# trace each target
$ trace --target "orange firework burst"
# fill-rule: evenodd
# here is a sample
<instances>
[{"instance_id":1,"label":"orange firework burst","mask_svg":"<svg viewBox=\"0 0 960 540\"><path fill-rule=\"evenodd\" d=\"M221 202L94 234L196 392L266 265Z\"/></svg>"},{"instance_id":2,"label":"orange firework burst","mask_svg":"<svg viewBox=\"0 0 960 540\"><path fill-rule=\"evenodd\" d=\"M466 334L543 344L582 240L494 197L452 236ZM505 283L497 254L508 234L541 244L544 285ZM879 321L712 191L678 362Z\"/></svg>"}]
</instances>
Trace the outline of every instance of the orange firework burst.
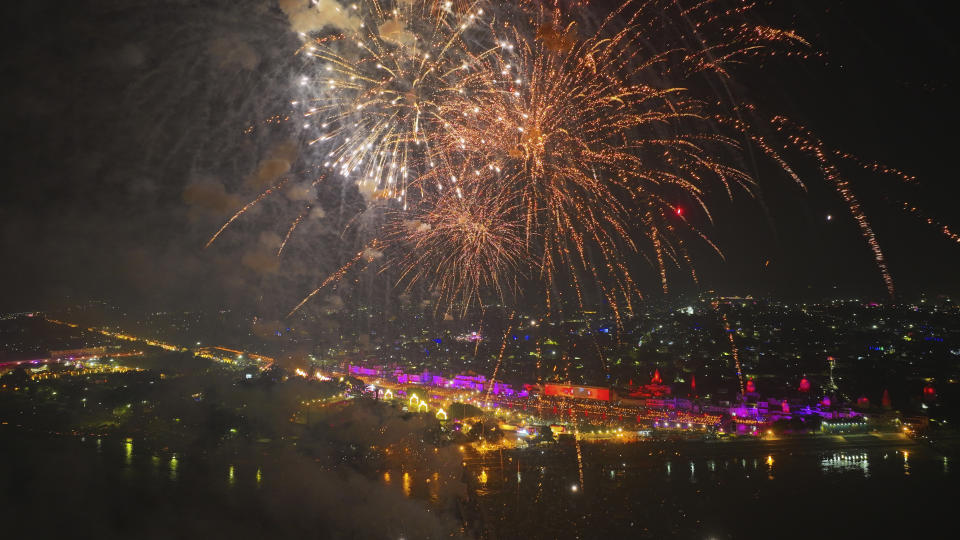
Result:
<instances>
[{"instance_id":1,"label":"orange firework burst","mask_svg":"<svg viewBox=\"0 0 960 540\"><path fill-rule=\"evenodd\" d=\"M426 204L420 205L418 211L402 215L392 223L392 245L399 254L394 263L401 271L400 281L408 288L425 281L439 297L438 307L458 305L464 310L486 291L494 291L500 298L515 293L518 275L522 273L525 258L524 245L519 218L519 206L511 200L509 192L493 193L484 178L473 178L436 196Z\"/></svg>"},{"instance_id":2,"label":"orange firework burst","mask_svg":"<svg viewBox=\"0 0 960 540\"><path fill-rule=\"evenodd\" d=\"M696 201L709 216L703 196L717 184L729 193L737 186L749 191L753 181L746 172L728 164L741 147L739 141L717 132L710 105L682 86L647 81L667 81L705 72L726 76L726 64L742 56L760 54L765 42L800 41L792 32L746 31L741 28L723 43L650 52L638 44L654 21L639 14L649 12L659 18L669 6L651 10L661 2L626 2L620 12L632 5L636 13L625 25L616 29L613 15L588 37L579 37L574 22L559 26L556 14L527 2L526 17L501 26L490 25L498 46L496 54L486 53L470 62L488 77L488 85L467 98L440 104L439 113L446 121L439 145L445 156L468 155L493 175L499 189L512 192L522 206L525 242L532 257L530 264L545 279L547 299L555 291L561 293L568 282L582 306L585 281L597 285L616 314L622 306L629 310L640 295L630 260L645 247L651 249L665 290L668 262L687 267L689 259L680 231L696 231L680 214L673 203L678 197ZM694 17L696 9L683 14Z\"/></svg>"},{"instance_id":3,"label":"orange firework burst","mask_svg":"<svg viewBox=\"0 0 960 540\"><path fill-rule=\"evenodd\" d=\"M293 102L327 174L356 183L368 205L386 209L373 237L385 239L386 270L395 271L404 287L427 284L445 305L465 311L489 292L502 299L511 296L523 279L536 281L549 313L602 298L618 318L641 298L641 261L646 258L665 293L674 267L697 279L687 241L695 238L723 254L694 224L697 218L712 221L709 201L717 194L730 198L741 192L754 196L758 181L744 168L754 153L765 156L802 188L805 183L780 152L792 147L814 157L821 174L847 204L891 294L894 288L884 255L855 193L830 160L857 158L829 148L810 132L779 116L765 117L735 96L730 84L737 65L776 55L808 57L811 46L795 31L749 22L755 2L704 0L683 5L675 0L626 0L600 21L591 24L586 1L358 0L351 8L348 26L306 40L300 52L318 63L299 81L309 97ZM913 182L912 176L876 163L856 161L862 168ZM287 229L278 253L282 253L305 214L301 210ZM273 191L269 189L235 214L210 241L247 210ZM771 139L754 128L748 119L759 118L768 132L785 134ZM334 274L338 279L358 262L357 257Z\"/></svg>"}]
</instances>

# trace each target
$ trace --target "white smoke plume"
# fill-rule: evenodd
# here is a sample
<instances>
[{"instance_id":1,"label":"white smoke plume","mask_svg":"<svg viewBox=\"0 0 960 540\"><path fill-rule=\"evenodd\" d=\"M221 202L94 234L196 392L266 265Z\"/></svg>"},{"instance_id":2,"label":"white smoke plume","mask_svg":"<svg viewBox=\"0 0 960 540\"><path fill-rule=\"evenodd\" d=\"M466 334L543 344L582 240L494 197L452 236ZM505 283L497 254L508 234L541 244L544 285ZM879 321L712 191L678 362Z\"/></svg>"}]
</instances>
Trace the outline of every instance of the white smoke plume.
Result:
<instances>
[{"instance_id":1,"label":"white smoke plume","mask_svg":"<svg viewBox=\"0 0 960 540\"><path fill-rule=\"evenodd\" d=\"M326 27L348 30L354 30L360 28L361 19L350 14L350 8L341 5L335 0L278 0L279 7L284 12L288 19L292 30L303 36Z\"/></svg>"}]
</instances>

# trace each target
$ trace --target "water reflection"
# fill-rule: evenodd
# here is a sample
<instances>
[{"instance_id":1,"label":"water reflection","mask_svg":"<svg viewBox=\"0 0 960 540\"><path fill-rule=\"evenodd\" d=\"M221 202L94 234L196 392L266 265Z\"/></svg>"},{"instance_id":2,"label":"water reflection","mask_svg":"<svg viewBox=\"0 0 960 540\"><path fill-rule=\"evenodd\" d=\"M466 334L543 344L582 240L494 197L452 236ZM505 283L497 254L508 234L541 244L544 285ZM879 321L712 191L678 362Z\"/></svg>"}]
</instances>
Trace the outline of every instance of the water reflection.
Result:
<instances>
[{"instance_id":1,"label":"water reflection","mask_svg":"<svg viewBox=\"0 0 960 540\"><path fill-rule=\"evenodd\" d=\"M404 472L402 479L402 489L405 496L410 497L411 493L412 485L412 481L409 472Z\"/></svg>"},{"instance_id":2,"label":"water reflection","mask_svg":"<svg viewBox=\"0 0 960 540\"><path fill-rule=\"evenodd\" d=\"M742 511L744 500L775 501L804 515L816 515L824 508L843 508L853 514L894 514L889 508L903 508L916 514L920 505L933 511L949 502L921 496L952 484L949 459L918 445L874 447L806 448L755 445L752 453L738 446L689 446L687 452L652 452L646 447L584 445L583 459L584 484L577 482L578 465L574 448L551 448L503 453L503 459L466 459L468 477L452 474L441 479L437 472L395 469L373 473L376 482L382 474L384 490L394 491L392 474L401 474L402 495L425 505L446 503L448 481L457 485L465 477L489 527L498 537L665 538L737 538L757 536L731 517ZM205 487L216 483L222 496L225 472L232 489L224 501L231 505L257 501L283 488L284 481L262 490L262 466L272 471L270 461L248 461L233 456L218 460L190 453L183 469L178 468L182 456L151 448L146 439L138 443L139 453L133 460L133 440L107 438L100 457L88 460L98 475L153 496L187 498L208 493ZM759 511L749 525L774 531L783 526L782 519ZM627 528L639 508L647 509L654 518L636 522L645 532ZM93 436L81 445L87 457L100 451ZM239 479L239 467L232 458L257 472ZM679 468L677 478L671 477L674 458ZM872 520L861 520L856 527L871 527ZM417 472L420 483L413 483L413 472ZM683 474L685 460L689 471Z\"/></svg>"},{"instance_id":3,"label":"water reflection","mask_svg":"<svg viewBox=\"0 0 960 540\"><path fill-rule=\"evenodd\" d=\"M440 488L439 475L436 471L431 477L426 479L429 489L429 498L431 502L435 503L439 502L440 498Z\"/></svg>"},{"instance_id":4,"label":"water reflection","mask_svg":"<svg viewBox=\"0 0 960 540\"><path fill-rule=\"evenodd\" d=\"M127 438L124 443L124 447L125 463L127 465L131 465L132 461L133 446L133 442L131 438Z\"/></svg>"},{"instance_id":5,"label":"water reflection","mask_svg":"<svg viewBox=\"0 0 960 540\"><path fill-rule=\"evenodd\" d=\"M869 477L869 461L867 453L854 453L841 452L831 454L821 460L821 470L824 472L841 472L858 470L862 471L865 477Z\"/></svg>"}]
</instances>

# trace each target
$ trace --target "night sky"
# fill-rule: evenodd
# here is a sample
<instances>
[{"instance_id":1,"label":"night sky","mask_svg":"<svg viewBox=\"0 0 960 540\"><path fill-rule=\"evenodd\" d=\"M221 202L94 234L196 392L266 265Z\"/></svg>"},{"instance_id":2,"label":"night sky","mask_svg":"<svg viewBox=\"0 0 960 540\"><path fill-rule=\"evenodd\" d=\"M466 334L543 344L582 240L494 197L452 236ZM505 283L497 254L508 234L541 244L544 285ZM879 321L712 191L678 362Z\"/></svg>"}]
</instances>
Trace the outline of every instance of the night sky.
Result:
<instances>
[{"instance_id":1,"label":"night sky","mask_svg":"<svg viewBox=\"0 0 960 540\"><path fill-rule=\"evenodd\" d=\"M5 2L8 47L0 65L4 149L2 161L0 309L7 311L52 308L97 297L129 307L188 310L219 307L285 308L336 267L342 250L329 229L305 227L282 268L264 255L284 231L283 225L264 230L273 212L290 221L283 207L269 205L224 234L223 241L204 251L204 242L234 210L281 174L303 174L313 159L290 142L290 127L265 122L286 111L298 64L292 53L299 44L283 12L267 0L79 0L68 2ZM764 69L746 66L736 77L744 93L769 111L779 111L809 126L830 146L907 171L920 179L917 186L902 186L892 179L845 168L875 228L901 296L960 292L960 246L899 209L904 200L917 203L926 214L958 230L955 161L959 144L956 100L958 52L947 2L853 2L779 1L756 12L774 24L794 27L827 55L823 59L768 61ZM705 251L696 254L703 287L727 294L772 294L783 297L865 296L882 300L886 293L867 247L841 201L817 176L816 165L808 160L795 165L811 188L805 195L786 178L759 167L764 204L741 197L732 204L721 199L713 206L717 225L707 230L728 255L725 263ZM320 193L348 206L357 202L345 189ZM695 290L678 274L677 291ZM653 271L647 290L658 290Z\"/></svg>"}]
</instances>

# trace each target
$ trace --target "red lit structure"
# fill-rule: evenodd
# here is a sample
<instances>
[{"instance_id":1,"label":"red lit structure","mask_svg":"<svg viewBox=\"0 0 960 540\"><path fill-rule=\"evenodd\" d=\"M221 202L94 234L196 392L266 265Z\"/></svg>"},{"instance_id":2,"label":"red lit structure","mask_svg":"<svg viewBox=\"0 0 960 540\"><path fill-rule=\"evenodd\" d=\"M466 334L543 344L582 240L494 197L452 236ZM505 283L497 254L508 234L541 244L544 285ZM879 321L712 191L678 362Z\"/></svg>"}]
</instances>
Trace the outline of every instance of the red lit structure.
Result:
<instances>
[{"instance_id":1,"label":"red lit structure","mask_svg":"<svg viewBox=\"0 0 960 540\"><path fill-rule=\"evenodd\" d=\"M608 388L587 386L577 386L561 384L546 384L544 387L544 395L551 396L565 397L606 401L610 401L610 391Z\"/></svg>"},{"instance_id":2,"label":"red lit structure","mask_svg":"<svg viewBox=\"0 0 960 540\"><path fill-rule=\"evenodd\" d=\"M671 388L667 385L663 384L663 380L657 368L654 373L649 384L641 386L638 388L633 388L631 383L631 391L628 396L631 398L645 398L671 395ZM692 386L695 391L695 382Z\"/></svg>"}]
</instances>

